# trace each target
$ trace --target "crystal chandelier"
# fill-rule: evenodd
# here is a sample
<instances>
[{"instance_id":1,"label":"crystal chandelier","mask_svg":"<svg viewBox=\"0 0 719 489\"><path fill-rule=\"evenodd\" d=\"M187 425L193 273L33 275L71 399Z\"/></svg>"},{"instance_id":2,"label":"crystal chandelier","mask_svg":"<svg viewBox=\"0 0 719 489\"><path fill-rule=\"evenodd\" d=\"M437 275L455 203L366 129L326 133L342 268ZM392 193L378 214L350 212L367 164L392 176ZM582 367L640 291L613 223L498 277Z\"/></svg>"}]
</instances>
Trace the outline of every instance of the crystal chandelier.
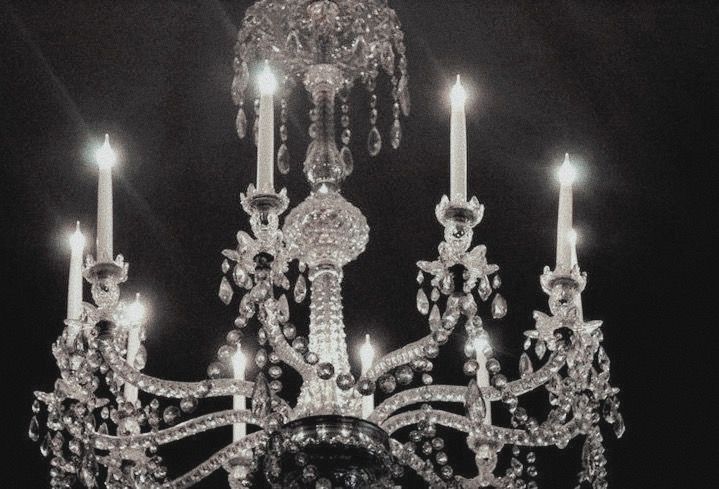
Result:
<instances>
[{"instance_id":1,"label":"crystal chandelier","mask_svg":"<svg viewBox=\"0 0 719 489\"><path fill-rule=\"evenodd\" d=\"M368 154L376 157L386 140L396 150L402 139L401 118L410 112L404 36L395 12L382 0L260 0L247 10L236 44L231 95L238 108L236 127L240 139L253 138L257 148L257 180L240 199L253 233L237 232L235 247L223 251L219 297L226 304L236 303L238 314L204 380L189 382L167 381L141 373L146 361L143 302L120 300L120 286L128 277L128 264L113 252L112 167L116 157L107 137L96 155L99 168L96 253L83 261L84 241L79 225L72 237L66 326L52 349L61 373L51 392L36 392L29 434L50 461L50 487L183 488L196 484L215 471L226 470L230 487L350 488L396 488L406 471L413 471L431 487L536 489L536 447L565 447L574 437L583 439L579 487L607 488L602 419L620 436L625 430L615 387L610 386L610 361L602 346L601 322L584 320L581 297L588 278L578 267L572 223L572 186L575 174L568 154L559 170L560 190L555 269L546 267L539 281L548 298L549 313L534 312L535 328L527 330L516 381L503 375L479 312L500 320L508 311L496 265L488 262L484 245L472 246L473 230L482 220L484 208L466 189L465 93L459 78L451 92L450 192L440 200L434 213L445 232L435 259L418 261L416 306L429 323L426 336L376 359L369 335L360 347L361 373L353 376L343 322L341 290L344 266L359 257L368 242L369 226L361 211L341 196L341 184L353 171L350 99L357 100L357 86L366 88L369 107ZM310 139L302 164L311 192L281 220L290 203L286 190L275 191L274 166L283 174L291 169L287 142L290 95L304 97L306 91L312 103L307 122ZM185 474L169 477L161 456L162 446L206 431L233 426L233 442ZM470 379L453 385L434 385L431 371L441 367L441 348L456 333L466 335L464 373ZM474 454L476 473L458 474L448 462L444 430L466 433L466 449ZM545 389L550 407L545 419L536 419L519 403L522 395ZM288 295L298 303L309 302L309 331L304 336L291 321ZM253 356L258 372L253 380L246 379L243 337L255 333L259 346ZM204 398L232 397L233 409L192 416ZM298 396L287 396L281 379L285 370L294 371L301 383ZM390 100L392 118L387 132L378 129L380 99ZM374 93L378 78L389 79L390 93ZM275 145L275 104L279 94L279 145ZM83 301L83 279L89 283L93 304ZM503 427L492 422L499 411L507 421ZM288 277L291 267L300 271L293 284Z\"/></svg>"}]
</instances>

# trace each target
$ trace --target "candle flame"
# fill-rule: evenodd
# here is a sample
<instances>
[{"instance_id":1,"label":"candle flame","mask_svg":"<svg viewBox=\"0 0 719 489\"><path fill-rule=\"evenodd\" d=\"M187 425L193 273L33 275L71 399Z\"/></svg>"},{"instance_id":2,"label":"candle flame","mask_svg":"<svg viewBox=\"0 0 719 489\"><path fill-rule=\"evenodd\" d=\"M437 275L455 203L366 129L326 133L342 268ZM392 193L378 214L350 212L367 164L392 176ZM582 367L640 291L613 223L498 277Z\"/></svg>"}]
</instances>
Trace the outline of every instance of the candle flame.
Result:
<instances>
[{"instance_id":1,"label":"candle flame","mask_svg":"<svg viewBox=\"0 0 719 489\"><path fill-rule=\"evenodd\" d=\"M78 220L76 223L76 228L74 232L69 236L69 241L71 248L73 252L78 251L82 251L85 246L85 239L80 229L80 223Z\"/></svg>"},{"instance_id":2,"label":"candle flame","mask_svg":"<svg viewBox=\"0 0 719 489\"><path fill-rule=\"evenodd\" d=\"M365 342L361 346L359 350L361 362L362 362L362 370L364 371L368 370L371 366L375 355L374 349L370 341L370 335L366 333Z\"/></svg>"},{"instance_id":3,"label":"candle flame","mask_svg":"<svg viewBox=\"0 0 719 489\"><path fill-rule=\"evenodd\" d=\"M125 319L129 325L136 325L140 324L145 320L146 314L146 308L144 304L140 299L140 294L136 293L135 301L128 306L125 312Z\"/></svg>"},{"instance_id":4,"label":"candle flame","mask_svg":"<svg viewBox=\"0 0 719 489\"><path fill-rule=\"evenodd\" d=\"M477 335L473 340L473 345L476 352L480 352L484 354L491 352L492 350L491 344L490 344L488 335L484 331L484 333Z\"/></svg>"},{"instance_id":5,"label":"candle flame","mask_svg":"<svg viewBox=\"0 0 719 489\"><path fill-rule=\"evenodd\" d=\"M259 89L262 95L272 95L276 90L278 84L276 78L270 68L268 61L266 59L263 71L259 74L258 79Z\"/></svg>"},{"instance_id":6,"label":"candle flame","mask_svg":"<svg viewBox=\"0 0 719 489\"><path fill-rule=\"evenodd\" d=\"M238 343L237 347L236 352L232 355L231 360L233 370L233 374L235 378L245 377L244 376L246 365L246 358L244 354L241 349L241 347Z\"/></svg>"},{"instance_id":7,"label":"candle flame","mask_svg":"<svg viewBox=\"0 0 719 489\"><path fill-rule=\"evenodd\" d=\"M461 75L457 74L457 79L455 84L452 88L450 92L450 96L452 105L456 107L464 105L466 100L467 96L466 92L461 82L460 76Z\"/></svg>"},{"instance_id":8,"label":"candle flame","mask_svg":"<svg viewBox=\"0 0 719 489\"><path fill-rule=\"evenodd\" d=\"M104 168L111 167L115 164L117 157L115 152L112 148L109 141L109 135L105 133L105 137L103 145L97 150L96 155L96 159L98 166Z\"/></svg>"},{"instance_id":9,"label":"candle flame","mask_svg":"<svg viewBox=\"0 0 719 489\"><path fill-rule=\"evenodd\" d=\"M576 175L576 170L569 157L569 153L566 153L564 160L558 171L558 179L562 185L571 185L575 181Z\"/></svg>"}]
</instances>

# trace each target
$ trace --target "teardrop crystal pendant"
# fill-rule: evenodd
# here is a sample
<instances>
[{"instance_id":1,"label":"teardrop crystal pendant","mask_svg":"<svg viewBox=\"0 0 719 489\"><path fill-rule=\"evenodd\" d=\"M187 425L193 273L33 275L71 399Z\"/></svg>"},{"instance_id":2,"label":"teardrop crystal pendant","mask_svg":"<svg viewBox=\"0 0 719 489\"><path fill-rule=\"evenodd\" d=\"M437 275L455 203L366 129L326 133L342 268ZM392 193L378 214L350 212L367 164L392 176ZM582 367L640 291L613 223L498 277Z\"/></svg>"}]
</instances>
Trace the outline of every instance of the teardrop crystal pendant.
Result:
<instances>
[{"instance_id":1,"label":"teardrop crystal pendant","mask_svg":"<svg viewBox=\"0 0 719 489\"><path fill-rule=\"evenodd\" d=\"M289 156L289 152L286 144L282 143L279 148L277 154L277 168L281 174L288 174L290 169Z\"/></svg>"},{"instance_id":2,"label":"teardrop crystal pendant","mask_svg":"<svg viewBox=\"0 0 719 489\"><path fill-rule=\"evenodd\" d=\"M295 284L294 291L294 298L295 302L300 303L305 300L307 289L306 280L304 276L300 274Z\"/></svg>"},{"instance_id":3,"label":"teardrop crystal pendant","mask_svg":"<svg viewBox=\"0 0 719 489\"><path fill-rule=\"evenodd\" d=\"M533 368L530 357L526 353L522 353L519 360L519 372L522 378L529 375L533 372Z\"/></svg>"},{"instance_id":4,"label":"teardrop crystal pendant","mask_svg":"<svg viewBox=\"0 0 719 489\"><path fill-rule=\"evenodd\" d=\"M507 303L505 298L501 294L497 293L494 298L491 305L491 310L493 318L499 319L505 316L507 312Z\"/></svg>"},{"instance_id":5,"label":"teardrop crystal pendant","mask_svg":"<svg viewBox=\"0 0 719 489\"><path fill-rule=\"evenodd\" d=\"M416 301L417 308L420 313L424 315L428 314L429 310L429 301L426 294L423 289L420 288L418 291Z\"/></svg>"},{"instance_id":6,"label":"teardrop crystal pendant","mask_svg":"<svg viewBox=\"0 0 719 489\"><path fill-rule=\"evenodd\" d=\"M402 134L401 125L399 119L395 119L392 126L390 130L390 140L392 148L396 150L400 146Z\"/></svg>"},{"instance_id":7,"label":"teardrop crystal pendant","mask_svg":"<svg viewBox=\"0 0 719 489\"><path fill-rule=\"evenodd\" d=\"M371 157L374 157L378 155L381 149L382 143L382 139L380 134L376 126L373 126L370 131L368 136L367 145L368 152Z\"/></svg>"},{"instance_id":8,"label":"teardrop crystal pendant","mask_svg":"<svg viewBox=\"0 0 719 489\"><path fill-rule=\"evenodd\" d=\"M402 112L405 116L409 116L411 107L408 86L407 77L405 74L400 80L398 84L398 98Z\"/></svg>"},{"instance_id":9,"label":"teardrop crystal pendant","mask_svg":"<svg viewBox=\"0 0 719 489\"><path fill-rule=\"evenodd\" d=\"M51 440L50 435L51 434L47 433L42 442L40 446L40 451L42 456L45 457L49 456L51 448Z\"/></svg>"},{"instance_id":10,"label":"teardrop crystal pendant","mask_svg":"<svg viewBox=\"0 0 719 489\"><path fill-rule=\"evenodd\" d=\"M340 152L340 158L344 165L345 175L350 175L353 171L354 164L353 161L353 157L351 151L348 146L343 146Z\"/></svg>"},{"instance_id":11,"label":"teardrop crystal pendant","mask_svg":"<svg viewBox=\"0 0 719 489\"><path fill-rule=\"evenodd\" d=\"M220 300L227 306L231 301L234 293L232 287L226 277L223 276L221 282L220 287L218 293Z\"/></svg>"},{"instance_id":12,"label":"teardrop crystal pendant","mask_svg":"<svg viewBox=\"0 0 719 489\"><path fill-rule=\"evenodd\" d=\"M235 121L236 125L236 130L239 138L244 139L246 135L247 131L247 118L243 108L240 107Z\"/></svg>"},{"instance_id":13,"label":"teardrop crystal pendant","mask_svg":"<svg viewBox=\"0 0 719 489\"><path fill-rule=\"evenodd\" d=\"M286 323L289 319L289 314L290 314L288 301L286 295L283 293L277 301L277 320L281 323Z\"/></svg>"},{"instance_id":14,"label":"teardrop crystal pendant","mask_svg":"<svg viewBox=\"0 0 719 489\"><path fill-rule=\"evenodd\" d=\"M38 420L36 416L33 416L29 425L28 432L28 437L34 442L38 442L40 435L40 429Z\"/></svg>"}]
</instances>

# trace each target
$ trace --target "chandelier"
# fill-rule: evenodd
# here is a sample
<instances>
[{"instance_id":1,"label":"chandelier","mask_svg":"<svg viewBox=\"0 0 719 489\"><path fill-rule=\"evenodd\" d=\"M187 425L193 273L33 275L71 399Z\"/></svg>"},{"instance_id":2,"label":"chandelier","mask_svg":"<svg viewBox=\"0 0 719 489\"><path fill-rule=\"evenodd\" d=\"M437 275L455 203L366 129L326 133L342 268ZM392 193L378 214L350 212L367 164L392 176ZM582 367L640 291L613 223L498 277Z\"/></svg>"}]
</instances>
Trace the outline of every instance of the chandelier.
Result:
<instances>
[{"instance_id":1,"label":"chandelier","mask_svg":"<svg viewBox=\"0 0 719 489\"><path fill-rule=\"evenodd\" d=\"M134 301L121 300L120 286L128 278L128 263L113 251L112 169L116 156L107 137L96 155L99 170L96 255L83 257L85 242L79 226L72 236L66 326L52 348L60 373L51 392L36 392L29 434L50 461L50 487L181 488L193 486L217 470L226 470L229 487L350 488L396 488L408 470L414 472L431 487L537 489L536 447L565 447L575 437L583 441L578 487L607 488L602 420L621 438L625 428L615 387L610 385L610 361L602 345L601 321L584 319L581 298L588 279L578 266L572 222L572 190L575 172L568 154L558 170L560 185L555 268L545 267L539 281L548 298L548 313L534 311L535 328L527 330L516 379L508 380L495 356L482 316L501 319L507 312L497 265L488 262L486 246L473 244L473 230L482 220L485 207L467 193L466 94L458 77L451 91L450 193L440 199L434 213L444 232L435 259L418 261L416 307L429 326L424 337L376 359L369 334L359 349L362 367L353 374L343 321L341 292L344 266L359 257L368 242L369 226L361 211L342 196L341 186L353 170L355 160L349 145L353 134L350 104L364 87L369 108L368 154L375 157L387 143L396 150L402 142L402 118L410 114L405 39L395 12L382 0L259 0L247 10L236 42L231 97L238 107L236 127L240 139L253 139L257 147L257 179L240 198L253 234L238 231L235 246L222 251L219 299L239 311L204 380L183 383L142 374L146 362L144 304L138 295ZM274 169L287 174L291 159L287 145L290 96L306 97L311 101L307 124L310 139L303 162L310 193L281 219L291 204L285 188L275 191ZM170 477L161 454L164 445L205 432L232 426L233 441L185 474ZM456 385L435 385L431 371L441 368L442 348L454 333L467 337L463 370L468 380L457 379ZM459 475L448 461L445 430L466 434L466 448L474 457L476 472ZM520 401L523 394L545 390L549 406L542 420L530 415ZM309 303L309 329L305 335L290 320L290 300ZM192 416L204 398L232 397L233 409ZM259 346L252 356L258 372L252 380L245 377L247 349L243 339L256 334ZM283 389L283 375L289 371L300 380L299 395L289 397ZM391 113L389 128L380 130L378 112L387 100ZM93 303L83 302L84 281L88 282ZM390 87L389 94L376 89L378 79Z\"/></svg>"}]
</instances>

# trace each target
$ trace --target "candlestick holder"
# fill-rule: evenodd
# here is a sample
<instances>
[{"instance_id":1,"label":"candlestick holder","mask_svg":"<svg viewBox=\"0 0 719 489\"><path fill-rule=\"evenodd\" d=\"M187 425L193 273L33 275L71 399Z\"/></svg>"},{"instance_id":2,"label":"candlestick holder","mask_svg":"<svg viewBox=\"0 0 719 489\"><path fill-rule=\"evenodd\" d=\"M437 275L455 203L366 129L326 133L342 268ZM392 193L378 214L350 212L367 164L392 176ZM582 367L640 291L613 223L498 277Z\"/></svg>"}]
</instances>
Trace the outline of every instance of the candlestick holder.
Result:
<instances>
[{"instance_id":1,"label":"candlestick holder","mask_svg":"<svg viewBox=\"0 0 719 489\"><path fill-rule=\"evenodd\" d=\"M98 308L102 312L111 313L111 309L116 306L120 295L120 289L119 285L127 280L128 275L129 263L125 263L123 255L118 255L114 262L96 262L92 256L88 255L83 273L84 278L91 284L91 293L94 301Z\"/></svg>"}]
</instances>

